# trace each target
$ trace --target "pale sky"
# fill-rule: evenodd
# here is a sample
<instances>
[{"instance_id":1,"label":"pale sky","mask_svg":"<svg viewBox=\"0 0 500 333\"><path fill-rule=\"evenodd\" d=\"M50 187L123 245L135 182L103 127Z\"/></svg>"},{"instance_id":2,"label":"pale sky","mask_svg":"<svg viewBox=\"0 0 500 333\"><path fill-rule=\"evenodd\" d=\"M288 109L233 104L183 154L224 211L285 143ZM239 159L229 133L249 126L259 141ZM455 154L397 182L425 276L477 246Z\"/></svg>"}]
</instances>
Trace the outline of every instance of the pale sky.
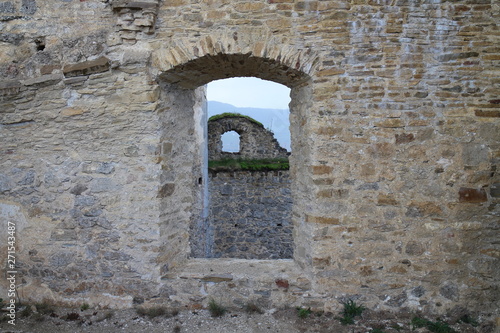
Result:
<instances>
[{"instance_id":1,"label":"pale sky","mask_svg":"<svg viewBox=\"0 0 500 333\"><path fill-rule=\"evenodd\" d=\"M290 101L290 89L283 85L270 81L260 79L253 77L240 77L213 81L208 84L207 93L207 99L211 101L216 101L230 104L239 107L271 108L272 109L288 109L288 105Z\"/></svg>"}]
</instances>

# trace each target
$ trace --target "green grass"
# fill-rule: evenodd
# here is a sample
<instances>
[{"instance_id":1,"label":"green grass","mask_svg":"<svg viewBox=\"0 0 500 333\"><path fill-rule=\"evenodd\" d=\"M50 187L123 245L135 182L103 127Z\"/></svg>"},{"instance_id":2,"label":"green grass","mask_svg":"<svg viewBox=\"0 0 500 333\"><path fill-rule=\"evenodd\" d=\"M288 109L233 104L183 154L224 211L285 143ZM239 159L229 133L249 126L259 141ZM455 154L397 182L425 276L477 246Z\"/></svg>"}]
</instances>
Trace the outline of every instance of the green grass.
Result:
<instances>
[{"instance_id":1,"label":"green grass","mask_svg":"<svg viewBox=\"0 0 500 333\"><path fill-rule=\"evenodd\" d=\"M342 303L344 307L342 313L343 316L339 318L340 321L342 325L347 325L354 324L354 318L361 315L366 308L365 307L361 305L357 305L353 300L347 300L349 301L342 302Z\"/></svg>"},{"instance_id":2,"label":"green grass","mask_svg":"<svg viewBox=\"0 0 500 333\"><path fill-rule=\"evenodd\" d=\"M224 118L243 118L247 119L252 122L264 128L263 124L252 118L248 116L237 113L223 113L221 114L215 115L209 118L208 121L208 122L213 121Z\"/></svg>"},{"instance_id":3,"label":"green grass","mask_svg":"<svg viewBox=\"0 0 500 333\"><path fill-rule=\"evenodd\" d=\"M90 307L88 303L83 303L80 308L82 312L83 311L88 310Z\"/></svg>"},{"instance_id":4,"label":"green grass","mask_svg":"<svg viewBox=\"0 0 500 333\"><path fill-rule=\"evenodd\" d=\"M209 161L208 164L209 170L214 171L257 171L289 170L289 162L287 158L279 158L275 159L255 159L251 160L235 159L225 159L221 160Z\"/></svg>"},{"instance_id":5,"label":"green grass","mask_svg":"<svg viewBox=\"0 0 500 333\"><path fill-rule=\"evenodd\" d=\"M467 315L463 315L459 320L464 323L472 325L474 327L475 327L479 326L479 322L475 319L469 315L465 314Z\"/></svg>"},{"instance_id":6,"label":"green grass","mask_svg":"<svg viewBox=\"0 0 500 333\"><path fill-rule=\"evenodd\" d=\"M297 311L299 318L305 319L306 318L310 316L312 312L311 309L312 308L305 308L299 307L298 306Z\"/></svg>"},{"instance_id":7,"label":"green grass","mask_svg":"<svg viewBox=\"0 0 500 333\"><path fill-rule=\"evenodd\" d=\"M213 299L210 299L210 300L208 304L208 309L212 317L219 317L223 316L226 312L227 311L226 308L219 304Z\"/></svg>"},{"instance_id":8,"label":"green grass","mask_svg":"<svg viewBox=\"0 0 500 333\"><path fill-rule=\"evenodd\" d=\"M450 327L448 323L438 320L435 322L422 318L418 317L414 317L411 321L411 325L413 329L425 327L426 328L430 331L434 333L457 333L454 329Z\"/></svg>"}]
</instances>

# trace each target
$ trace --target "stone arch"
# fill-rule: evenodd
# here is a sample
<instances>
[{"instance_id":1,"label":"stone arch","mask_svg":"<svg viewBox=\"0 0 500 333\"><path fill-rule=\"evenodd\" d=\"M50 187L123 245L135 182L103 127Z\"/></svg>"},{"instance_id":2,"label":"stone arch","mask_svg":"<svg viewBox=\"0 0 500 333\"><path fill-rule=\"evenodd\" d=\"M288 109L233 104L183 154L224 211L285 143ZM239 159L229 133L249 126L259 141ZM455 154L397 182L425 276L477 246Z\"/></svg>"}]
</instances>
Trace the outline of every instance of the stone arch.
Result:
<instances>
[{"instance_id":1,"label":"stone arch","mask_svg":"<svg viewBox=\"0 0 500 333\"><path fill-rule=\"evenodd\" d=\"M167 47L156 50L152 53L152 60L153 74L159 80L177 84L184 88L195 88L206 84L214 80L235 77L252 76L282 84L292 88L307 82L318 64L318 55L309 48L302 48L286 44L271 35L260 30L256 30L244 35L235 31L231 31L205 36L194 43L190 39L180 38Z\"/></svg>"},{"instance_id":2,"label":"stone arch","mask_svg":"<svg viewBox=\"0 0 500 333\"><path fill-rule=\"evenodd\" d=\"M258 159L287 157L288 153L285 149L281 147L271 131L265 129L262 124L248 117L234 114L208 121L208 152L210 160L217 160L225 158L231 158L236 157L246 159ZM221 137L225 132L234 131L240 135L240 151L236 154L222 151L222 142Z\"/></svg>"}]
</instances>

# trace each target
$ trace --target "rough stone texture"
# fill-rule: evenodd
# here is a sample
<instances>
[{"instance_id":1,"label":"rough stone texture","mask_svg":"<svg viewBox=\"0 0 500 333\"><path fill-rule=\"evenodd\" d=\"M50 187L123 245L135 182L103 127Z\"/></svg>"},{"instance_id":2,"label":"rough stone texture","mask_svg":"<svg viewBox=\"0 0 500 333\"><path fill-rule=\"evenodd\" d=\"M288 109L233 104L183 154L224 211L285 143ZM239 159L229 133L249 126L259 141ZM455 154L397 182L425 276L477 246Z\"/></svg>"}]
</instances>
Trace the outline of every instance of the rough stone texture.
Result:
<instances>
[{"instance_id":1,"label":"rough stone texture","mask_svg":"<svg viewBox=\"0 0 500 333\"><path fill-rule=\"evenodd\" d=\"M0 1L0 22L5 41L0 42L0 175L0 257L3 268L7 253L4 234L8 220L17 222L19 293L25 302L47 299L55 302L120 307L132 306L134 296L152 302L188 305L205 304L212 295L231 302L256 300L270 306L308 306L327 310L339 308L339 300L353 297L366 306L395 310L398 306L440 313L461 304L472 311L487 309L499 315L498 260L500 125L498 0L431 1L396 0L254 1L222 0L198 1L141 1L149 5L99 0L75 1ZM189 235L206 217L206 121L203 84L230 76L255 76L291 87L291 180L294 259L287 262L226 259L190 259ZM63 67L102 58L110 59L107 71L63 79ZM230 273L234 280L217 283L201 281L204 276ZM460 200L460 189L478 190L480 200ZM103 174L87 165L114 165ZM6 280L0 280L0 297L6 299ZM289 289L276 286L276 279L289 281Z\"/></svg>"},{"instance_id":2,"label":"rough stone texture","mask_svg":"<svg viewBox=\"0 0 500 333\"><path fill-rule=\"evenodd\" d=\"M231 116L208 121L208 156L209 160L218 160L228 158L255 159L260 159L287 158L288 154L287 150L281 147L271 131L264 128L262 124L256 122L244 117L233 117ZM221 137L225 132L234 131L240 135L240 151L236 153L223 152L222 148L222 141Z\"/></svg>"},{"instance_id":3,"label":"rough stone texture","mask_svg":"<svg viewBox=\"0 0 500 333\"><path fill-rule=\"evenodd\" d=\"M293 257L293 243L291 217L291 201L289 171L254 172L246 171L237 171L235 172L211 172L209 180L210 206L210 213L208 218L213 239L207 257L222 258L263 259L288 259Z\"/></svg>"}]
</instances>

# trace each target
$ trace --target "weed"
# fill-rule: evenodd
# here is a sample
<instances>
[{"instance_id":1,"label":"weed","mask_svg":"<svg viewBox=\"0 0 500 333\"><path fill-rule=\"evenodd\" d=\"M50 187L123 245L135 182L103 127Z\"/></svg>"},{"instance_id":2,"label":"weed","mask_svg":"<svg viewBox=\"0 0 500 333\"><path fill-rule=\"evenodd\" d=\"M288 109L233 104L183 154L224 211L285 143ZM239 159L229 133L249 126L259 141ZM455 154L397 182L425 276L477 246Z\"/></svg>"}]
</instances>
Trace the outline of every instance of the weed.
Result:
<instances>
[{"instance_id":1,"label":"weed","mask_svg":"<svg viewBox=\"0 0 500 333\"><path fill-rule=\"evenodd\" d=\"M344 316L348 316L353 318L357 316L360 316L362 313L366 308L365 307L361 305L357 305L353 300L350 300L346 302L341 302L344 306L343 313Z\"/></svg>"},{"instance_id":2,"label":"weed","mask_svg":"<svg viewBox=\"0 0 500 333\"><path fill-rule=\"evenodd\" d=\"M312 313L311 308L307 308L297 307L298 315L300 318L304 319L308 317Z\"/></svg>"},{"instance_id":3,"label":"weed","mask_svg":"<svg viewBox=\"0 0 500 333\"><path fill-rule=\"evenodd\" d=\"M469 315L467 314L465 314L458 320L464 323L469 324L474 327L475 327L479 326L479 322L475 319Z\"/></svg>"},{"instance_id":4,"label":"weed","mask_svg":"<svg viewBox=\"0 0 500 333\"><path fill-rule=\"evenodd\" d=\"M418 328L426 327L429 322L427 319L425 319L418 317L413 317L411 321L411 325L413 329Z\"/></svg>"},{"instance_id":5,"label":"weed","mask_svg":"<svg viewBox=\"0 0 500 333\"><path fill-rule=\"evenodd\" d=\"M259 306L254 303L247 303L244 308L247 313L255 313L262 314L263 312L259 307Z\"/></svg>"},{"instance_id":6,"label":"weed","mask_svg":"<svg viewBox=\"0 0 500 333\"><path fill-rule=\"evenodd\" d=\"M208 306L209 311L212 317L219 317L223 316L226 312L228 310L221 305L217 303L214 299L210 299Z\"/></svg>"},{"instance_id":7,"label":"weed","mask_svg":"<svg viewBox=\"0 0 500 333\"><path fill-rule=\"evenodd\" d=\"M342 303L344 307L342 313L343 317L339 318L341 324L346 325L354 324L354 319L356 316L360 316L366 308L365 307L361 305L357 305L353 300L347 300L349 301L342 302Z\"/></svg>"},{"instance_id":8,"label":"weed","mask_svg":"<svg viewBox=\"0 0 500 333\"><path fill-rule=\"evenodd\" d=\"M374 329L373 329L369 332L372 333L383 333L385 332L380 329L376 328Z\"/></svg>"},{"instance_id":9,"label":"weed","mask_svg":"<svg viewBox=\"0 0 500 333\"><path fill-rule=\"evenodd\" d=\"M354 324L354 319L351 317L340 317L339 319L342 325L350 325Z\"/></svg>"},{"instance_id":10,"label":"weed","mask_svg":"<svg viewBox=\"0 0 500 333\"><path fill-rule=\"evenodd\" d=\"M427 327L431 332L438 333L452 333L456 332L455 330L450 327L448 323L439 320L435 322L429 322L427 326Z\"/></svg>"},{"instance_id":11,"label":"weed","mask_svg":"<svg viewBox=\"0 0 500 333\"><path fill-rule=\"evenodd\" d=\"M26 305L22 311L21 309L20 316L22 318L30 317L33 313L32 307L30 305Z\"/></svg>"},{"instance_id":12,"label":"weed","mask_svg":"<svg viewBox=\"0 0 500 333\"><path fill-rule=\"evenodd\" d=\"M178 325L176 325L173 330L174 333L180 333L181 331L181 327Z\"/></svg>"},{"instance_id":13,"label":"weed","mask_svg":"<svg viewBox=\"0 0 500 333\"><path fill-rule=\"evenodd\" d=\"M139 315L146 316L150 318L154 318L160 316L167 315L168 313L165 307L158 307L146 308L140 307L136 309L136 311Z\"/></svg>"},{"instance_id":14,"label":"weed","mask_svg":"<svg viewBox=\"0 0 500 333\"><path fill-rule=\"evenodd\" d=\"M450 327L448 323L438 320L435 322L422 318L418 317L414 317L411 321L411 323L412 329L425 327L426 328L430 331L436 333L452 333L456 332L455 330Z\"/></svg>"},{"instance_id":15,"label":"weed","mask_svg":"<svg viewBox=\"0 0 500 333\"><path fill-rule=\"evenodd\" d=\"M53 313L54 313L55 310L53 306L48 303L48 302L45 301L41 303L36 303L35 305L37 312L42 314L49 315Z\"/></svg>"},{"instance_id":16,"label":"weed","mask_svg":"<svg viewBox=\"0 0 500 333\"><path fill-rule=\"evenodd\" d=\"M80 308L82 312L83 311L88 310L90 307L88 303L83 303Z\"/></svg>"}]
</instances>

